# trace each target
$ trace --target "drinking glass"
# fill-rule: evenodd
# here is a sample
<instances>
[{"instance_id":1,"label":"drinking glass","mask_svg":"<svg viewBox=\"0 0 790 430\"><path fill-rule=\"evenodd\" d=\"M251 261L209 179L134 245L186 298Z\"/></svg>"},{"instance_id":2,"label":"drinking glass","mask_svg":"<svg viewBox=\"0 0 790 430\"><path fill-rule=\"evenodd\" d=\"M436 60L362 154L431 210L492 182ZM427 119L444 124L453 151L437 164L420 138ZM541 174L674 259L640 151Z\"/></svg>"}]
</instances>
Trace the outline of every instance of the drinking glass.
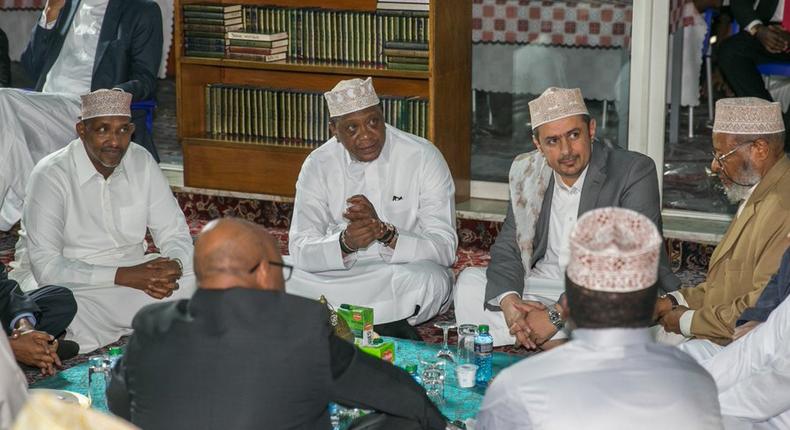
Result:
<instances>
[{"instance_id":1,"label":"drinking glass","mask_svg":"<svg viewBox=\"0 0 790 430\"><path fill-rule=\"evenodd\" d=\"M450 362L454 362L454 355L448 346L448 331L456 326L454 321L441 321L434 324L434 326L443 330L443 342L442 347L437 353L436 357L442 359L446 360Z\"/></svg>"},{"instance_id":2,"label":"drinking glass","mask_svg":"<svg viewBox=\"0 0 790 430\"><path fill-rule=\"evenodd\" d=\"M445 378L443 366L425 366L422 373L423 385L426 391L427 396L436 404L439 405L444 402L444 382Z\"/></svg>"},{"instance_id":3,"label":"drinking glass","mask_svg":"<svg viewBox=\"0 0 790 430\"><path fill-rule=\"evenodd\" d=\"M463 364L474 363L474 339L477 333L477 326L472 324L463 324L458 327L457 360L458 364Z\"/></svg>"},{"instance_id":4,"label":"drinking glass","mask_svg":"<svg viewBox=\"0 0 790 430\"><path fill-rule=\"evenodd\" d=\"M103 355L90 357L88 361L88 379L87 396L91 404L91 407L102 410L108 410L108 406L106 400L106 390L110 377L110 362L108 357Z\"/></svg>"}]
</instances>

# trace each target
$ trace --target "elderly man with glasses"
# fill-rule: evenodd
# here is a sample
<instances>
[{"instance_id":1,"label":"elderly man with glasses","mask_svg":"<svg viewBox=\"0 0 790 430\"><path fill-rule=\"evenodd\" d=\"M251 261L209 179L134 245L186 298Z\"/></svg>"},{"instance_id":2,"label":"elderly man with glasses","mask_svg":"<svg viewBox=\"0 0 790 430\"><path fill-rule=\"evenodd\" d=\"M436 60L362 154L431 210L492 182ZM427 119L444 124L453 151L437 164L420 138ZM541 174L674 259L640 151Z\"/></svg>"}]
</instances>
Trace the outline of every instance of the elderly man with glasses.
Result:
<instances>
[{"instance_id":1,"label":"elderly man with glasses","mask_svg":"<svg viewBox=\"0 0 790 430\"><path fill-rule=\"evenodd\" d=\"M777 269L786 246L784 240L790 230L790 161L783 151L785 131L780 104L750 97L719 100L716 105L716 115L713 132L713 157L711 169L721 180L727 195L733 202L741 202L733 221L710 259L706 281L693 288L684 288L661 298L656 304L655 315L663 330L657 330L658 339L670 343L680 343L690 338L706 339L720 345L726 345L732 341L736 322L743 311L755 305L762 291Z\"/></svg>"}]
</instances>

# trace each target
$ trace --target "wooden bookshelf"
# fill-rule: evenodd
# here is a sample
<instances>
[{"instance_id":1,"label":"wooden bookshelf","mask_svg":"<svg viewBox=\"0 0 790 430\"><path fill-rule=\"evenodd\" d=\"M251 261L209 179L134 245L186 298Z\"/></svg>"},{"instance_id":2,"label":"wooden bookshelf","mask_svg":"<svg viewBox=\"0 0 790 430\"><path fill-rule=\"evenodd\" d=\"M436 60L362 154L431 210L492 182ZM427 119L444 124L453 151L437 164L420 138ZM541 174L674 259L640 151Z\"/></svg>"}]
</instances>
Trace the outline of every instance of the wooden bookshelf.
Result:
<instances>
[{"instance_id":1,"label":"wooden bookshelf","mask_svg":"<svg viewBox=\"0 0 790 430\"><path fill-rule=\"evenodd\" d=\"M220 83L326 92L343 79L372 76L376 90L381 96L420 97L429 99L428 124L428 138L442 151L455 180L457 201L467 200L470 191L471 110L471 2L464 0L432 0L429 16L429 71L404 71L379 68L289 63L265 63L243 60L185 57L183 42L182 5L198 3L233 4L303 8L314 7L347 11L375 11L377 0L177 0L175 10L175 37L178 132L184 155L184 177L186 186L288 196L295 195L295 185L302 163L312 149L298 146L292 147L255 142L207 137L204 87L208 84Z\"/></svg>"}]
</instances>

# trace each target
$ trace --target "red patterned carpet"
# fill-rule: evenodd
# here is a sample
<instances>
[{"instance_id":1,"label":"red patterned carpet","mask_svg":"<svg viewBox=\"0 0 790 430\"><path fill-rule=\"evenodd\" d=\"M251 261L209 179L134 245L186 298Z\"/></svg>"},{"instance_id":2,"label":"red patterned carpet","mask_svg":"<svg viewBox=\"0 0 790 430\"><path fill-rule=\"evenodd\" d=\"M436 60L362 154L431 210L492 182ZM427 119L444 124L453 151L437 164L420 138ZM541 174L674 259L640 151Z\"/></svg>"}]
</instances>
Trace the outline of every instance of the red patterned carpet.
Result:
<instances>
[{"instance_id":1,"label":"red patterned carpet","mask_svg":"<svg viewBox=\"0 0 790 430\"><path fill-rule=\"evenodd\" d=\"M175 194L186 216L192 235L195 236L209 220L229 216L240 217L265 226L279 241L282 252L287 253L288 230L292 212L292 204L177 192ZM456 264L452 267L456 275L467 266L487 266L490 258L489 251L499 231L500 223L486 221L458 220L459 245ZM707 264L714 247L676 240L667 240L666 245L672 268L681 279L684 285L695 285L704 280ZM426 342L437 343L442 342L442 331L434 326L436 321L454 319L454 310L451 310L416 328ZM0 233L0 262L7 264L13 260L14 246L18 237L16 230L8 233ZM526 354L526 350L503 346L499 351L521 354ZM86 356L79 356L65 363L66 367L74 365L86 360ZM39 379L34 371L27 372L29 381ZM450 343L454 345L456 337L455 331L451 331ZM117 344L125 344L126 339L121 339ZM151 250L155 249L151 243Z\"/></svg>"}]
</instances>

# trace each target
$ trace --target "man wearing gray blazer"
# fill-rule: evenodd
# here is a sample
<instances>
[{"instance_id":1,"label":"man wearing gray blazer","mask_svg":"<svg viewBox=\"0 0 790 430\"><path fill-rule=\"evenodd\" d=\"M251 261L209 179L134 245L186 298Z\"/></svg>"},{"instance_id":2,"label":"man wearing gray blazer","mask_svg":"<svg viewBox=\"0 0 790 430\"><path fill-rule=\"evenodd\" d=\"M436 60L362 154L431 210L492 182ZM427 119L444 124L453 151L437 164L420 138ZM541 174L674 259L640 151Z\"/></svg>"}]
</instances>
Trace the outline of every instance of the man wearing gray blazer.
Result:
<instances>
[{"instance_id":1,"label":"man wearing gray blazer","mask_svg":"<svg viewBox=\"0 0 790 430\"><path fill-rule=\"evenodd\" d=\"M456 319L459 324L488 324L496 346L521 343L529 349L552 347L567 337L563 330L565 318L563 308L559 303L564 287L565 271L569 258L569 235L579 216L592 209L611 206L628 208L640 212L655 222L660 232L662 227L660 198L655 163L646 156L595 140L596 122L590 117L579 89L548 88L541 96L529 103L534 142L538 150L518 156L512 165L509 176L511 197L505 222L491 250L491 260L488 268L468 268L460 274L456 286L455 305ZM659 269L659 288L663 293L680 288L680 280L669 270L667 257L663 252Z\"/></svg>"}]
</instances>

